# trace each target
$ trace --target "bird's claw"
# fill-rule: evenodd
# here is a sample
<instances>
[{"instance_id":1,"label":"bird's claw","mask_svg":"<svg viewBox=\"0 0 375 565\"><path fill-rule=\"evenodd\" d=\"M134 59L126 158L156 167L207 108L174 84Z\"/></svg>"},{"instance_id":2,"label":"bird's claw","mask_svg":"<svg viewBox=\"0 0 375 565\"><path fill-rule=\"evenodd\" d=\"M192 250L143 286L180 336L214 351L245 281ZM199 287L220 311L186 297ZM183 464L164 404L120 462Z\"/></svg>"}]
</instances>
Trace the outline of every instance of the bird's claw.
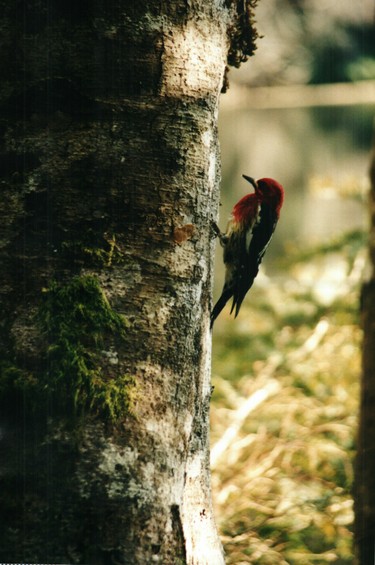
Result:
<instances>
[{"instance_id":1,"label":"bird's claw","mask_svg":"<svg viewBox=\"0 0 375 565\"><path fill-rule=\"evenodd\" d=\"M214 220L211 220L211 228L213 232L215 237L217 237L221 238L223 234L221 233L220 229L217 224Z\"/></svg>"}]
</instances>

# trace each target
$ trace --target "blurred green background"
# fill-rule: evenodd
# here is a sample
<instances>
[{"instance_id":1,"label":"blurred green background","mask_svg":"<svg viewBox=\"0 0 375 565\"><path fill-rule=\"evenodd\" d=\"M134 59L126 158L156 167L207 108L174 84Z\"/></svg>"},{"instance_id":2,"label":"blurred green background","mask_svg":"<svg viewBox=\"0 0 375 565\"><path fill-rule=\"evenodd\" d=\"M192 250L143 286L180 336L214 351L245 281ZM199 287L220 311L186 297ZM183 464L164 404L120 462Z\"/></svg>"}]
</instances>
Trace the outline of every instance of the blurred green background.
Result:
<instances>
[{"instance_id":1,"label":"blurred green background","mask_svg":"<svg viewBox=\"0 0 375 565\"><path fill-rule=\"evenodd\" d=\"M215 323L213 347L212 464L216 515L229 563L290 564L353 563L352 533L353 509L351 493L359 395L361 330L358 298L362 281L366 276L367 194L375 99L375 1L354 2L346 0L261 0L256 10L257 28L261 36L255 55L238 70L229 71L230 89L222 98L219 122L222 158L220 226L224 229L233 204L250 189L240 175L275 177L285 187L286 197L279 224L256 282L246 298L236 321L230 316L228 306ZM222 251L217 245L215 299L220 294L223 282Z\"/></svg>"}]
</instances>

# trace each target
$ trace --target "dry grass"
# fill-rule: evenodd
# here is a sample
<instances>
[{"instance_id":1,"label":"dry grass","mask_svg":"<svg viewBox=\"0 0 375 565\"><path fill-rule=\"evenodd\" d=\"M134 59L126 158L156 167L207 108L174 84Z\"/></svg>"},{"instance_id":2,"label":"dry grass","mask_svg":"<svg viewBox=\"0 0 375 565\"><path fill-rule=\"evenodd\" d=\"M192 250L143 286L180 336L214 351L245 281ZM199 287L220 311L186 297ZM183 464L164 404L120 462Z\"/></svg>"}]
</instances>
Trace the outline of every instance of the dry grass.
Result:
<instances>
[{"instance_id":1,"label":"dry grass","mask_svg":"<svg viewBox=\"0 0 375 565\"><path fill-rule=\"evenodd\" d=\"M217 519L229 564L290 564L295 565L332 563L349 565L352 561L352 532L353 514L351 492L359 389L361 332L358 326L358 290L364 263L363 251L357 249L355 258L350 248L350 253L341 255L348 263L340 281L323 278L332 275L332 259L326 272L323 267L311 282L305 271L311 269L311 262L297 262L288 277L271 282L263 279L263 284L252 290L248 310L244 309L236 322L224 315L216 328L213 371L215 388L212 410L212 455L213 485ZM314 291L318 282L329 291L319 297Z\"/></svg>"}]
</instances>

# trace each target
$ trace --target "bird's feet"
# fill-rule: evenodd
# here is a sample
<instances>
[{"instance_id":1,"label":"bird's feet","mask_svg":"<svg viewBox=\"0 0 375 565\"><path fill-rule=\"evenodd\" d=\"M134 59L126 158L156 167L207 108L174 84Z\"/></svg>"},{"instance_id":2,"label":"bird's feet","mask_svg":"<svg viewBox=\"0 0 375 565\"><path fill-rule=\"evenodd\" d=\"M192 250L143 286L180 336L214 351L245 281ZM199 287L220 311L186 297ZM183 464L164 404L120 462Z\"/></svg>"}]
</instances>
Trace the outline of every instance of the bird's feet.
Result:
<instances>
[{"instance_id":1,"label":"bird's feet","mask_svg":"<svg viewBox=\"0 0 375 565\"><path fill-rule=\"evenodd\" d=\"M215 221L211 220L211 228L214 235L214 237L218 237L222 246L224 246L227 242L228 239L226 235L220 231L220 229Z\"/></svg>"}]
</instances>

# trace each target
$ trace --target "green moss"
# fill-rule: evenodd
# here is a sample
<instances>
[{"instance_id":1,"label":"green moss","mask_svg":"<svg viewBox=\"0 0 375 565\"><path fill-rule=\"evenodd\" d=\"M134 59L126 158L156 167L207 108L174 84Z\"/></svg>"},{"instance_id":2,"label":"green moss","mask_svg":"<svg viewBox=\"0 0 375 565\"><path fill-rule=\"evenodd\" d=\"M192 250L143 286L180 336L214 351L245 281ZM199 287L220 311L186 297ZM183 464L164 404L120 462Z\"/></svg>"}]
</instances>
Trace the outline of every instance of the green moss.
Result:
<instances>
[{"instance_id":1,"label":"green moss","mask_svg":"<svg viewBox=\"0 0 375 565\"><path fill-rule=\"evenodd\" d=\"M44 407L50 411L66 414L73 413L80 416L88 413L106 418L113 422L132 412L135 397L136 385L134 376L121 373L117 363L116 346L124 340L127 326L126 318L117 314L111 307L100 286L98 279L93 276L76 276L65 284L52 282L49 287L44 289L36 322L39 326L41 337L40 357L41 361L40 366L31 370L22 366L9 354L0 361L0 403L5 407L21 402L25 408L42 412Z\"/></svg>"},{"instance_id":2,"label":"green moss","mask_svg":"<svg viewBox=\"0 0 375 565\"><path fill-rule=\"evenodd\" d=\"M52 283L49 288L44 290L44 296L39 313L39 319L46 347L45 366L40 378L39 387L52 401L54 406L80 414L87 412L103 415L113 421L131 411L135 387L134 377L116 373L116 369L102 353L115 340L123 340L126 329L126 319L112 310L96 278L92 276L76 276L67 284Z\"/></svg>"},{"instance_id":3,"label":"green moss","mask_svg":"<svg viewBox=\"0 0 375 565\"><path fill-rule=\"evenodd\" d=\"M33 375L18 367L9 360L2 360L0 363L0 401L6 402L14 398L13 397L25 392L29 389L34 387L37 382Z\"/></svg>"}]
</instances>

